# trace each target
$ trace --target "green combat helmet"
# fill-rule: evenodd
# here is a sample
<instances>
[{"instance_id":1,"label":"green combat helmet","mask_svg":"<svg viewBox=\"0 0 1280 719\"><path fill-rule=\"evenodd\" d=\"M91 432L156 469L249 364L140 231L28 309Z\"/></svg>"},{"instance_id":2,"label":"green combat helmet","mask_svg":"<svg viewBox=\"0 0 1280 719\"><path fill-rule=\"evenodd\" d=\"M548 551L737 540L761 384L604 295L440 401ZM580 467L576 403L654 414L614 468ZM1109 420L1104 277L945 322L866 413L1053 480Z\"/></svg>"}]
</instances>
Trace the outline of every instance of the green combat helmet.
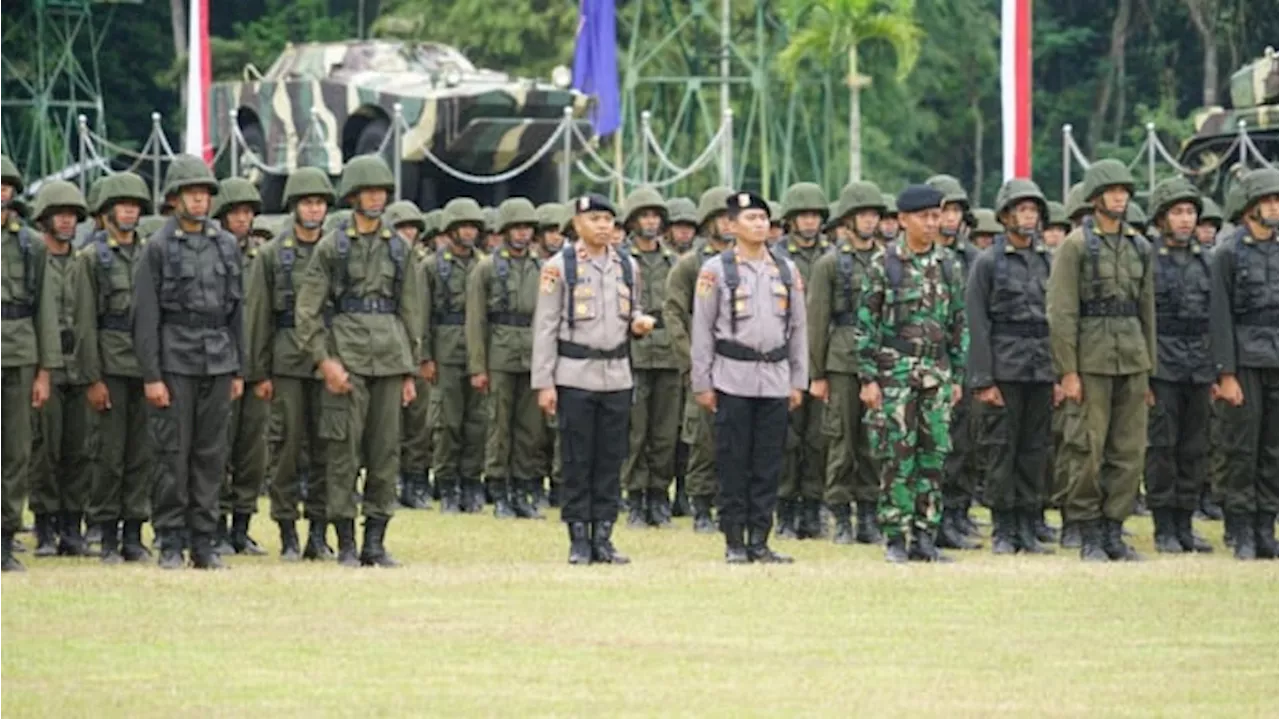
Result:
<instances>
[{"instance_id":1,"label":"green combat helmet","mask_svg":"<svg viewBox=\"0 0 1280 719\"><path fill-rule=\"evenodd\" d=\"M101 197L103 184L108 180L110 176L103 176L98 178L91 183L86 194L86 203L87 211L90 217L94 217L100 214Z\"/></svg>"},{"instance_id":2,"label":"green combat helmet","mask_svg":"<svg viewBox=\"0 0 1280 719\"><path fill-rule=\"evenodd\" d=\"M261 197L256 187L252 182L244 178L234 177L225 179L221 182L210 213L216 219L220 219L228 212L238 205L250 205L255 213L261 212Z\"/></svg>"},{"instance_id":3,"label":"green combat helmet","mask_svg":"<svg viewBox=\"0 0 1280 719\"><path fill-rule=\"evenodd\" d=\"M323 197L330 206L335 205L336 195L328 174L324 170L314 167L304 167L296 170L289 175L285 184L283 196L286 207L292 209L295 203L305 197L316 196Z\"/></svg>"},{"instance_id":4,"label":"green combat helmet","mask_svg":"<svg viewBox=\"0 0 1280 719\"><path fill-rule=\"evenodd\" d=\"M1202 207L1198 220L1201 224L1207 222L1213 224L1215 228L1220 229L1223 223L1224 219L1223 211L1215 201L1208 197L1201 197Z\"/></svg>"},{"instance_id":5,"label":"green combat helmet","mask_svg":"<svg viewBox=\"0 0 1280 719\"><path fill-rule=\"evenodd\" d=\"M967 210L969 206L969 199L966 192L958 179L953 176L945 174L939 174L926 179L926 184L943 194L943 204L955 202L959 203Z\"/></svg>"},{"instance_id":6,"label":"green combat helmet","mask_svg":"<svg viewBox=\"0 0 1280 719\"><path fill-rule=\"evenodd\" d=\"M545 203L537 207L536 212L538 220L538 227L542 230L550 229L561 230L565 222L567 216L571 215L567 207L562 204L553 202L549 203Z\"/></svg>"},{"instance_id":7,"label":"green combat helmet","mask_svg":"<svg viewBox=\"0 0 1280 719\"><path fill-rule=\"evenodd\" d=\"M1086 170L1083 181L1083 202L1090 203L1108 187L1120 186L1126 187L1132 197L1135 190L1135 181L1128 168L1118 160L1107 158L1095 162Z\"/></svg>"},{"instance_id":8,"label":"green combat helmet","mask_svg":"<svg viewBox=\"0 0 1280 719\"><path fill-rule=\"evenodd\" d=\"M112 222L124 233L140 228L141 221L130 225L117 223L111 210L116 204L123 201L131 201L138 204L142 213L148 213L151 208L151 199L145 181L137 174L126 171L103 178L99 188L99 194L96 212L102 215L112 215ZM90 212L95 212L91 207Z\"/></svg>"},{"instance_id":9,"label":"green combat helmet","mask_svg":"<svg viewBox=\"0 0 1280 719\"><path fill-rule=\"evenodd\" d=\"M504 200L497 209L499 219L497 232L505 232L514 225L527 225L537 228L538 220L536 208L528 199L521 197L515 197Z\"/></svg>"},{"instance_id":10,"label":"green combat helmet","mask_svg":"<svg viewBox=\"0 0 1280 719\"><path fill-rule=\"evenodd\" d=\"M840 223L840 218L838 211L840 205L838 201L830 203L828 209L827 218L822 227L823 232L829 234L835 231Z\"/></svg>"},{"instance_id":11,"label":"green combat helmet","mask_svg":"<svg viewBox=\"0 0 1280 719\"><path fill-rule=\"evenodd\" d=\"M727 211L727 201L733 190L726 187L714 187L705 191L700 197L697 208L698 227L704 227L718 215Z\"/></svg>"},{"instance_id":12,"label":"green combat helmet","mask_svg":"<svg viewBox=\"0 0 1280 719\"><path fill-rule=\"evenodd\" d=\"M1019 202L1030 199L1036 202L1039 208L1041 222L1048 218L1048 207L1046 199L1037 184L1032 180L1020 178L1013 178L1003 184L997 194L995 208L997 215L1002 215Z\"/></svg>"},{"instance_id":13,"label":"green combat helmet","mask_svg":"<svg viewBox=\"0 0 1280 719\"><path fill-rule=\"evenodd\" d=\"M995 211L988 208L977 208L972 211L975 221L974 234L983 234L996 235L1002 233L1004 230L1003 226L997 221Z\"/></svg>"},{"instance_id":14,"label":"green combat helmet","mask_svg":"<svg viewBox=\"0 0 1280 719\"><path fill-rule=\"evenodd\" d=\"M483 219L482 228L484 232L491 234L499 232L499 214L497 208L490 206L483 207Z\"/></svg>"},{"instance_id":15,"label":"green combat helmet","mask_svg":"<svg viewBox=\"0 0 1280 719\"><path fill-rule=\"evenodd\" d=\"M265 240L273 239L279 231L279 220L258 214L254 219L251 226L250 234L260 237Z\"/></svg>"},{"instance_id":16,"label":"green combat helmet","mask_svg":"<svg viewBox=\"0 0 1280 719\"><path fill-rule=\"evenodd\" d=\"M426 224L423 216L416 204L408 200L399 200L390 204L385 211L385 217L388 225L395 229L404 224L412 224L418 228L420 235L425 234Z\"/></svg>"},{"instance_id":17,"label":"green combat helmet","mask_svg":"<svg viewBox=\"0 0 1280 719\"><path fill-rule=\"evenodd\" d=\"M825 222L829 213L829 203L823 190L819 185L809 182L800 182L789 186L783 194L781 212L783 218L789 220L796 214L803 212L814 212L820 214Z\"/></svg>"},{"instance_id":18,"label":"green combat helmet","mask_svg":"<svg viewBox=\"0 0 1280 719\"><path fill-rule=\"evenodd\" d=\"M165 180L163 186L163 194L165 198L170 198L189 187L206 187L210 193L216 196L219 191L218 182L209 167L199 158L189 154L180 154L173 157L165 174Z\"/></svg>"},{"instance_id":19,"label":"green combat helmet","mask_svg":"<svg viewBox=\"0 0 1280 719\"><path fill-rule=\"evenodd\" d=\"M691 199L686 197L676 197L667 201L666 205L669 224L676 224L681 223L696 226L698 225L698 216L697 207Z\"/></svg>"},{"instance_id":20,"label":"green combat helmet","mask_svg":"<svg viewBox=\"0 0 1280 719\"><path fill-rule=\"evenodd\" d=\"M1148 223L1148 219L1146 214L1138 204L1134 202L1130 202L1126 207L1125 216L1125 223L1132 227L1140 233L1145 234Z\"/></svg>"},{"instance_id":21,"label":"green combat helmet","mask_svg":"<svg viewBox=\"0 0 1280 719\"><path fill-rule=\"evenodd\" d=\"M1047 227L1058 226L1070 231L1071 223L1066 208L1062 203L1055 201L1048 201L1048 218L1045 224Z\"/></svg>"},{"instance_id":22,"label":"green combat helmet","mask_svg":"<svg viewBox=\"0 0 1280 719\"><path fill-rule=\"evenodd\" d=\"M1092 211L1092 206L1084 197L1084 186L1082 181L1071 186L1068 193L1066 204L1066 208L1070 222L1079 223L1085 215Z\"/></svg>"},{"instance_id":23,"label":"green combat helmet","mask_svg":"<svg viewBox=\"0 0 1280 719\"><path fill-rule=\"evenodd\" d=\"M649 187L639 187L631 192L624 201L623 218L624 226L629 225L637 213L645 209L657 211L665 224L668 217L666 203L656 189Z\"/></svg>"},{"instance_id":24,"label":"green combat helmet","mask_svg":"<svg viewBox=\"0 0 1280 719\"><path fill-rule=\"evenodd\" d=\"M1270 170L1263 168L1248 171L1240 180L1238 184L1243 188L1244 194L1242 212L1242 217L1261 200L1271 195L1280 194L1280 177L1275 170Z\"/></svg>"},{"instance_id":25,"label":"green combat helmet","mask_svg":"<svg viewBox=\"0 0 1280 719\"><path fill-rule=\"evenodd\" d=\"M443 209L440 230L445 233L453 230L457 225L467 223L475 225L478 230L484 231L486 227L486 217L484 211L474 199L466 197L460 197L449 201Z\"/></svg>"},{"instance_id":26,"label":"green combat helmet","mask_svg":"<svg viewBox=\"0 0 1280 719\"><path fill-rule=\"evenodd\" d=\"M383 189L387 191L389 199L395 192L395 181L391 171L381 156L370 154L364 154L351 159L343 169L340 181L339 195L349 206L356 194L365 189ZM368 211L360 208L361 214L370 219L378 219L384 211Z\"/></svg>"},{"instance_id":27,"label":"green combat helmet","mask_svg":"<svg viewBox=\"0 0 1280 719\"><path fill-rule=\"evenodd\" d=\"M1175 177L1161 181L1152 191L1149 200L1147 213L1153 223L1158 221L1163 214L1176 203L1183 202L1190 202L1194 204L1198 213L1202 210L1203 204L1199 192L1189 181L1182 177Z\"/></svg>"},{"instance_id":28,"label":"green combat helmet","mask_svg":"<svg viewBox=\"0 0 1280 719\"><path fill-rule=\"evenodd\" d=\"M442 231L442 223L443 211L440 209L435 209L428 212L424 215L425 234L430 237L440 234Z\"/></svg>"},{"instance_id":29,"label":"green combat helmet","mask_svg":"<svg viewBox=\"0 0 1280 719\"><path fill-rule=\"evenodd\" d=\"M343 209L329 213L326 217L322 226L322 234L327 234L341 226L350 222L351 214L351 210L347 209Z\"/></svg>"},{"instance_id":30,"label":"green combat helmet","mask_svg":"<svg viewBox=\"0 0 1280 719\"><path fill-rule=\"evenodd\" d=\"M784 223L784 219L782 213L781 205L777 202L770 200L766 202L769 209L770 221L771 225L778 226L782 226Z\"/></svg>"},{"instance_id":31,"label":"green combat helmet","mask_svg":"<svg viewBox=\"0 0 1280 719\"><path fill-rule=\"evenodd\" d=\"M856 181L848 184L842 189L832 218L838 223L862 210L873 209L883 214L885 209L884 196L880 189L876 184L869 181Z\"/></svg>"},{"instance_id":32,"label":"green combat helmet","mask_svg":"<svg viewBox=\"0 0 1280 719\"><path fill-rule=\"evenodd\" d=\"M61 242L71 242L75 237L75 228L67 235L55 234L53 227L43 225L43 220L57 210L64 208L74 210L78 222L83 221L88 215L85 199L77 186L65 180L55 180L44 185L37 194L33 209L35 222Z\"/></svg>"},{"instance_id":33,"label":"green combat helmet","mask_svg":"<svg viewBox=\"0 0 1280 719\"><path fill-rule=\"evenodd\" d=\"M896 217L898 214L898 209L896 203L896 198L892 194L882 194L885 208L881 216L890 217Z\"/></svg>"},{"instance_id":34,"label":"green combat helmet","mask_svg":"<svg viewBox=\"0 0 1280 719\"><path fill-rule=\"evenodd\" d=\"M22 176L14 162L7 155L0 155L0 183L9 185L13 187L13 191L15 196L23 190L25 186Z\"/></svg>"}]
</instances>

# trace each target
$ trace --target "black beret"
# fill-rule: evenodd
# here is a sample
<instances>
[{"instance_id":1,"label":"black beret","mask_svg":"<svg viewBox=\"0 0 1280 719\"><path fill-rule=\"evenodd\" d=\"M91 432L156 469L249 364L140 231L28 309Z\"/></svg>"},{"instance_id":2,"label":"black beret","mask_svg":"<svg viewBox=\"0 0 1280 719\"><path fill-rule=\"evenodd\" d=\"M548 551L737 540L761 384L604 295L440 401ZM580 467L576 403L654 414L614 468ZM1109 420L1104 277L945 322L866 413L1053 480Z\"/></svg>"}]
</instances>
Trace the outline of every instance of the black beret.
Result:
<instances>
[{"instance_id":1,"label":"black beret","mask_svg":"<svg viewBox=\"0 0 1280 719\"><path fill-rule=\"evenodd\" d=\"M577 198L574 203L575 214L580 214L589 212L600 211L607 212L617 217L617 211L610 201L605 197L597 193L590 193Z\"/></svg>"},{"instance_id":2,"label":"black beret","mask_svg":"<svg viewBox=\"0 0 1280 719\"><path fill-rule=\"evenodd\" d=\"M772 216L768 203L764 198L757 194L749 191L736 192L729 195L726 202L726 207L728 214L732 216L745 209L760 209L765 211L766 215Z\"/></svg>"},{"instance_id":3,"label":"black beret","mask_svg":"<svg viewBox=\"0 0 1280 719\"><path fill-rule=\"evenodd\" d=\"M915 184L907 187L899 194L896 204L899 213L910 213L931 208L939 208L943 203L944 197L943 193L926 184Z\"/></svg>"}]
</instances>

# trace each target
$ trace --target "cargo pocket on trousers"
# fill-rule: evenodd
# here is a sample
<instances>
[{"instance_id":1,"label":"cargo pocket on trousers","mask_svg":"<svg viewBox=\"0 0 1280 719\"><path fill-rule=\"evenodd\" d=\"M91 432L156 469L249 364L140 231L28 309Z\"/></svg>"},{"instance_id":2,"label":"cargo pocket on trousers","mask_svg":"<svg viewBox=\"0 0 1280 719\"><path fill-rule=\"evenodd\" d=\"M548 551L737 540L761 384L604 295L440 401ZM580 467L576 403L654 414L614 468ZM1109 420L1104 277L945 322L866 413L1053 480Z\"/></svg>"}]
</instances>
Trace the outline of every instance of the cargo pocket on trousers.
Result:
<instances>
[{"instance_id":1,"label":"cargo pocket on trousers","mask_svg":"<svg viewBox=\"0 0 1280 719\"><path fill-rule=\"evenodd\" d=\"M321 400L318 436L322 439L328 441L341 441L347 439L350 418L349 413L350 400L348 395L338 395L325 391Z\"/></svg>"},{"instance_id":2,"label":"cargo pocket on trousers","mask_svg":"<svg viewBox=\"0 0 1280 719\"><path fill-rule=\"evenodd\" d=\"M986 446L1003 446L1009 444L1009 430L1007 418L1007 412L1005 408L986 405L974 400L974 407L973 411L977 413L977 420L974 424L977 434L976 440L978 444Z\"/></svg>"},{"instance_id":3,"label":"cargo pocket on trousers","mask_svg":"<svg viewBox=\"0 0 1280 719\"><path fill-rule=\"evenodd\" d=\"M1168 409L1164 404L1157 401L1157 403L1149 409L1148 438L1148 446L1161 448L1172 447L1176 445L1176 434L1173 419L1170 415Z\"/></svg>"},{"instance_id":4,"label":"cargo pocket on trousers","mask_svg":"<svg viewBox=\"0 0 1280 719\"><path fill-rule=\"evenodd\" d=\"M1062 427L1063 433L1063 446L1082 454L1088 454L1090 447L1089 431L1085 419L1085 411L1083 406L1068 400L1064 400L1062 405L1063 419Z\"/></svg>"}]
</instances>

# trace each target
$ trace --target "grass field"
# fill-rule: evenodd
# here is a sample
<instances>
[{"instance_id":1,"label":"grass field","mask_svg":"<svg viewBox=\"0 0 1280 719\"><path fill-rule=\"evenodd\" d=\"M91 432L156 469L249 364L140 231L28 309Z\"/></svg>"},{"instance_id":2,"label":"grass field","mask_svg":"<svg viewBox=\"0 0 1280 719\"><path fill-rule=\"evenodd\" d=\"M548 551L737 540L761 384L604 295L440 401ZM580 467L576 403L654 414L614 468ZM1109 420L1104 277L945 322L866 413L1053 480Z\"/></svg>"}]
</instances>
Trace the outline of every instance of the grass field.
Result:
<instances>
[{"instance_id":1,"label":"grass field","mask_svg":"<svg viewBox=\"0 0 1280 719\"><path fill-rule=\"evenodd\" d=\"M159 716L814 716L1278 716L1277 563L1235 563L1221 547L1212 557L1158 557L1140 565L1082 565L1074 555L997 559L986 552L966 553L953 565L886 566L878 549L809 542L774 543L799 561L790 567L725 567L718 537L695 536L684 519L676 530L617 531L617 544L635 560L629 567L566 566L563 526L555 522L498 522L488 517L403 511L391 525L388 546L407 566L397 570L343 570L333 564L281 565L273 526L260 514L254 531L273 551L271 558L233 558L226 573L162 572L153 565L104 568L95 560L25 559L29 572L2 578L2 710L4 717ZM1134 519L1138 547L1150 553L1150 523ZM1220 524L1199 527L1218 544Z\"/></svg>"}]
</instances>

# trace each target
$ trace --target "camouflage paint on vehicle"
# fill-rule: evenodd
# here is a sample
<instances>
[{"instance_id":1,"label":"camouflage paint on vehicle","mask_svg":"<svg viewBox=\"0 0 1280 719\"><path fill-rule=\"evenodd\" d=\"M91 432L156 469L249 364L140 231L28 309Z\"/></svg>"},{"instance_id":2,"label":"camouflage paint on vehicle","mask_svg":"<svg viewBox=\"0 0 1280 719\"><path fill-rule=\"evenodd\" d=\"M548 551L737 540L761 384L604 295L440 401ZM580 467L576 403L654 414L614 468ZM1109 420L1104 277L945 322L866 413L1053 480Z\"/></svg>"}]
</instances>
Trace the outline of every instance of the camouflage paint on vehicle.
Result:
<instances>
[{"instance_id":1,"label":"camouflage paint on vehicle","mask_svg":"<svg viewBox=\"0 0 1280 719\"><path fill-rule=\"evenodd\" d=\"M291 44L261 78L248 67L245 81L216 83L210 91L211 141L217 147L230 131L230 110L235 109L242 130L256 124L265 142L263 162L273 167L319 166L339 175L344 160L355 155L360 133L372 122L390 122L397 101L408 126L403 138L403 161L423 161L423 144L449 166L475 174L497 174L526 160L546 142L563 118L563 108L572 105L575 118L585 118L591 98L580 92L476 67L450 45L384 40ZM590 136L589 123L581 119L584 134Z\"/></svg>"},{"instance_id":2,"label":"camouflage paint on vehicle","mask_svg":"<svg viewBox=\"0 0 1280 719\"><path fill-rule=\"evenodd\" d=\"M1238 124L1243 121L1251 140L1271 163L1275 163L1280 152L1280 144L1277 140L1277 130L1280 126L1280 55L1268 47L1267 52L1233 73L1230 80L1230 108L1212 107L1196 117L1196 133L1183 143L1178 161L1191 169L1211 168L1192 178L1204 193L1223 197L1233 173L1229 171L1238 163L1238 147L1232 148L1239 135ZM1252 156L1247 164L1252 167L1260 164ZM1222 157L1229 149L1233 157Z\"/></svg>"}]
</instances>

